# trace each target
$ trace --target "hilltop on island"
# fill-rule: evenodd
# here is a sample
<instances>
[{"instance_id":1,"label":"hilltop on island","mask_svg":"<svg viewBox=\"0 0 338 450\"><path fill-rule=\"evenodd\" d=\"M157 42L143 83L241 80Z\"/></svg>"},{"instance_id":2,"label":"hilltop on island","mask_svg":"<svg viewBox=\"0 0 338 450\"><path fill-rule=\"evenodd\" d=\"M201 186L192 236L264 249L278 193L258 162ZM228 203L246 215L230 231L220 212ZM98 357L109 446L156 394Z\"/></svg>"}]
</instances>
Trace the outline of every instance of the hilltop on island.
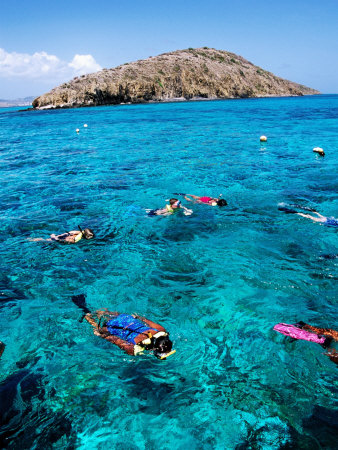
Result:
<instances>
[{"instance_id":1,"label":"hilltop on island","mask_svg":"<svg viewBox=\"0 0 338 450\"><path fill-rule=\"evenodd\" d=\"M128 103L156 102L199 99L218 99L260 97L283 96L297 96L319 94L316 90L304 86L278 77L233 53L204 47L195 49L191 48L162 54L158 56L126 64L110 69L104 69L99 72L78 77L53 89L49 92L35 99L32 104L35 109L65 108L102 105Z\"/></svg>"}]
</instances>

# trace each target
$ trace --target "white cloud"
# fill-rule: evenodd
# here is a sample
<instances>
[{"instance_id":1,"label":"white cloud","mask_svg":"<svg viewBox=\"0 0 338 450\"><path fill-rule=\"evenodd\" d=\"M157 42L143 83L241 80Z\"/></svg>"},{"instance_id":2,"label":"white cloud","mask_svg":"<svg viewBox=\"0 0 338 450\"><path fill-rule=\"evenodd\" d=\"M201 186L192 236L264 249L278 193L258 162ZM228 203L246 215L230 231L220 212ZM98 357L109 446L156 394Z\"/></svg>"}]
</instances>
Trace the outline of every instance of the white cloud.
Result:
<instances>
[{"instance_id":1,"label":"white cloud","mask_svg":"<svg viewBox=\"0 0 338 450\"><path fill-rule=\"evenodd\" d=\"M0 48L0 76L6 78L11 78L15 77L20 78L42 80L47 78L50 80L62 80L69 79L75 76L97 71L101 69L100 65L96 62L92 55L80 55L76 54L71 62L63 61L54 55L50 55L43 51L32 54L18 53L15 52L9 53Z\"/></svg>"},{"instance_id":2,"label":"white cloud","mask_svg":"<svg viewBox=\"0 0 338 450\"><path fill-rule=\"evenodd\" d=\"M79 75L80 75L101 70L101 69L100 65L96 63L95 59L90 55L80 55L76 54L73 59L72 62L67 65L75 71Z\"/></svg>"}]
</instances>

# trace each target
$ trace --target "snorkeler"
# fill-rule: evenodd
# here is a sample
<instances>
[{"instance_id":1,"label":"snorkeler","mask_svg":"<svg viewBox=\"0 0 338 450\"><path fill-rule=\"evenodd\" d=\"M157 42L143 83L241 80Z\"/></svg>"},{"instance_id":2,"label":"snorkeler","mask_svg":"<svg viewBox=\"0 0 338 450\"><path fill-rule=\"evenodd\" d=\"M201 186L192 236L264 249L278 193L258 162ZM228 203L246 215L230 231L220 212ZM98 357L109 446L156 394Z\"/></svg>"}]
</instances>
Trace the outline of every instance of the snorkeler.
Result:
<instances>
[{"instance_id":1,"label":"snorkeler","mask_svg":"<svg viewBox=\"0 0 338 450\"><path fill-rule=\"evenodd\" d=\"M160 325L140 316L107 311L97 311L92 315L86 304L85 297L83 294L72 297L72 302L83 311L85 319L93 326L95 335L107 340L116 345L129 355L140 355L146 350L152 351L155 357L159 359L165 359L177 351L172 349L172 342L169 338L169 333Z\"/></svg>"},{"instance_id":2,"label":"snorkeler","mask_svg":"<svg viewBox=\"0 0 338 450\"><path fill-rule=\"evenodd\" d=\"M321 328L310 325L300 321L293 325L284 323L280 323L274 326L273 329L278 332L284 335L289 336L294 339L310 341L322 345L327 351L325 355L329 356L330 360L337 364L338 364L338 352L333 348L328 348L332 341L338 341L338 332L332 329Z\"/></svg>"},{"instance_id":3,"label":"snorkeler","mask_svg":"<svg viewBox=\"0 0 338 450\"><path fill-rule=\"evenodd\" d=\"M303 217L308 218L316 222L322 223L323 225L331 227L338 227L338 219L337 219L333 217L326 217L322 215L313 209L299 206L297 205L290 205L292 206L310 211L318 216L314 216L310 214L305 214L287 206L283 206L286 205L282 203L282 204L279 205L278 209L288 214L296 214Z\"/></svg>"},{"instance_id":4,"label":"snorkeler","mask_svg":"<svg viewBox=\"0 0 338 450\"><path fill-rule=\"evenodd\" d=\"M87 240L91 239L95 236L94 233L91 229L87 228L86 227L83 231L80 226L78 226L79 230L79 231L76 230L65 233L59 235L51 234L49 239L37 238L32 238L28 240L33 241L55 241L63 243L72 244L79 242L82 238L87 239Z\"/></svg>"},{"instance_id":5,"label":"snorkeler","mask_svg":"<svg viewBox=\"0 0 338 450\"><path fill-rule=\"evenodd\" d=\"M166 205L165 208L159 209L155 209L148 212L148 216L161 215L170 215L174 213L174 212L181 211L186 215L190 215L194 212L192 210L185 207L181 204L181 201L175 198L171 198L169 201L169 204Z\"/></svg>"},{"instance_id":6,"label":"snorkeler","mask_svg":"<svg viewBox=\"0 0 338 450\"><path fill-rule=\"evenodd\" d=\"M317 216L317 217L310 215L311 214L297 213L297 214L303 217L308 218L314 221L314 222L318 222L322 223L326 226L333 227L338 227L338 219L337 219L333 217L326 217L315 211L313 212L318 215Z\"/></svg>"},{"instance_id":7,"label":"snorkeler","mask_svg":"<svg viewBox=\"0 0 338 450\"><path fill-rule=\"evenodd\" d=\"M3 353L5 348L5 344L1 341L0 342L0 359Z\"/></svg>"},{"instance_id":8,"label":"snorkeler","mask_svg":"<svg viewBox=\"0 0 338 450\"><path fill-rule=\"evenodd\" d=\"M190 194L182 194L187 201L192 201L190 202L198 203L207 204L211 206L221 206L219 207L227 206L227 203L225 199L220 198L221 194L218 198L213 197L203 196L201 197Z\"/></svg>"},{"instance_id":9,"label":"snorkeler","mask_svg":"<svg viewBox=\"0 0 338 450\"><path fill-rule=\"evenodd\" d=\"M297 325L302 327L300 328L307 330L308 330L317 334L318 335L323 335L332 339L338 342L338 331L332 329L316 327L317 326L312 326L301 321L299 321Z\"/></svg>"}]
</instances>

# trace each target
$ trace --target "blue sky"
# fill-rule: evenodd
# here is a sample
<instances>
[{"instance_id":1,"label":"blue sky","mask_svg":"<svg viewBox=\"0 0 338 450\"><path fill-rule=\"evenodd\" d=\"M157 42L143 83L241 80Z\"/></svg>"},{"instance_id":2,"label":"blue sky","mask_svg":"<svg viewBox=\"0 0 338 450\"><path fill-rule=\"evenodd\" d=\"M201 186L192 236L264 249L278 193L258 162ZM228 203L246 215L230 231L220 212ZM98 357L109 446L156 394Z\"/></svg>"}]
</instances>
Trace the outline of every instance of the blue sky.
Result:
<instances>
[{"instance_id":1,"label":"blue sky","mask_svg":"<svg viewBox=\"0 0 338 450\"><path fill-rule=\"evenodd\" d=\"M139 1L91 0L59 0L54 2L46 0L12 0L1 2L0 37L0 98L8 99L41 94L79 74L91 72L144 58L179 49L207 46L237 53L255 64L280 76L317 89L324 93L338 93L338 0L327 0L323 2L311 0L269 0L210 0L206 2L186 0L168 2L148 0Z\"/></svg>"}]
</instances>

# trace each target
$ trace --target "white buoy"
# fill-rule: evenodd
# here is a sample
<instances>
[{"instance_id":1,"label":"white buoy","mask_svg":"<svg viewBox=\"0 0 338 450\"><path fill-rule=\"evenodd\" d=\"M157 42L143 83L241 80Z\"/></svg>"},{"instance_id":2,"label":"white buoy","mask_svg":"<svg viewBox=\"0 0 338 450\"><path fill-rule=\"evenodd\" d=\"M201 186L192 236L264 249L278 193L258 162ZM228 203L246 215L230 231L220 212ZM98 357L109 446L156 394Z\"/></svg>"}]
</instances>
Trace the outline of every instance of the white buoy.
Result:
<instances>
[{"instance_id":1,"label":"white buoy","mask_svg":"<svg viewBox=\"0 0 338 450\"><path fill-rule=\"evenodd\" d=\"M325 154L324 150L323 149L319 147L315 147L314 149L313 147L313 152L315 152L322 156L326 155Z\"/></svg>"},{"instance_id":2,"label":"white buoy","mask_svg":"<svg viewBox=\"0 0 338 450\"><path fill-rule=\"evenodd\" d=\"M260 139L261 142L266 142L267 141L267 137L265 136L261 136Z\"/></svg>"},{"instance_id":3,"label":"white buoy","mask_svg":"<svg viewBox=\"0 0 338 450\"><path fill-rule=\"evenodd\" d=\"M80 130L77 128L76 131L78 134Z\"/></svg>"},{"instance_id":4,"label":"white buoy","mask_svg":"<svg viewBox=\"0 0 338 450\"><path fill-rule=\"evenodd\" d=\"M86 124L82 125L86 128L89 126Z\"/></svg>"}]
</instances>

